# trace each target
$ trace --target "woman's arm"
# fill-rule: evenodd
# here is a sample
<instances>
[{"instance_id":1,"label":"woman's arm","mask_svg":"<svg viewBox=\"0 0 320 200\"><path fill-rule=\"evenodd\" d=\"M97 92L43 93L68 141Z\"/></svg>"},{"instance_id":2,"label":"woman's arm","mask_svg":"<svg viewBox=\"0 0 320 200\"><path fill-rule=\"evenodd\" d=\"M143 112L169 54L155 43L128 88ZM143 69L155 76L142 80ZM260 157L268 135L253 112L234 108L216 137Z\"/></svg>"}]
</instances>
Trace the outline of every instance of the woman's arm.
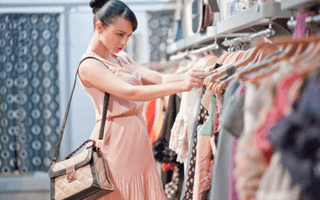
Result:
<instances>
[{"instance_id":1,"label":"woman's arm","mask_svg":"<svg viewBox=\"0 0 320 200\"><path fill-rule=\"evenodd\" d=\"M112 95L116 96L123 99L138 101L150 101L150 100L173 94L191 90L194 87L199 87L203 84L203 79L198 78L206 75L206 72L198 72L190 74L183 80L179 82L175 82L157 85L137 85L139 86L132 85L122 80L115 75L111 72L100 62L96 60L90 59L86 59L81 65L79 69L79 75L83 84L88 87L94 87L107 92Z\"/></svg>"},{"instance_id":2,"label":"woman's arm","mask_svg":"<svg viewBox=\"0 0 320 200\"><path fill-rule=\"evenodd\" d=\"M198 71L198 72L202 72L202 70L196 70L190 71L186 73L180 74L162 74L156 71L152 70L149 69L140 65L133 60L129 55L124 52L119 53L126 58L130 63L134 65L136 69L140 72L142 79L143 84L146 85L151 85L164 84L176 82L180 82L184 80L188 75Z\"/></svg>"}]
</instances>

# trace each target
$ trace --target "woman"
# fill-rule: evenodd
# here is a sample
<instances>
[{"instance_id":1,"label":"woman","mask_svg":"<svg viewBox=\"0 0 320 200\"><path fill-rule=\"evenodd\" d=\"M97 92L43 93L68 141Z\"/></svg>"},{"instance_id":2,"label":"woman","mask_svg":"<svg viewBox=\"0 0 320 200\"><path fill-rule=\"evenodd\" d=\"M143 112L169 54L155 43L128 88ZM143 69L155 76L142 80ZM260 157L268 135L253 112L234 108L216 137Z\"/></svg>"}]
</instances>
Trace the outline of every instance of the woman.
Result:
<instances>
[{"instance_id":1,"label":"woman","mask_svg":"<svg viewBox=\"0 0 320 200\"><path fill-rule=\"evenodd\" d=\"M91 0L89 5L93 8L94 18L94 33L86 53L83 55L82 59L92 55L100 60L90 58L83 61L79 68L79 75L82 86L92 100L94 104L96 112L96 123L91 138L97 141L100 127L104 96L104 92L108 92L110 97L104 136L101 147L104 157L108 162L111 174L111 178L116 190L100 199L121 200L160 200L165 198L159 174L158 174L147 133L146 125L142 116L143 101L147 101L161 97L190 90L194 87L200 87L203 81L200 77L207 76L206 72L198 70L191 71L185 74L179 75L164 75L140 66L127 56L122 50L126 45L130 36L137 27L137 21L135 15L123 2L116 0ZM108 68L102 63L103 61L108 67Z\"/></svg>"}]
</instances>

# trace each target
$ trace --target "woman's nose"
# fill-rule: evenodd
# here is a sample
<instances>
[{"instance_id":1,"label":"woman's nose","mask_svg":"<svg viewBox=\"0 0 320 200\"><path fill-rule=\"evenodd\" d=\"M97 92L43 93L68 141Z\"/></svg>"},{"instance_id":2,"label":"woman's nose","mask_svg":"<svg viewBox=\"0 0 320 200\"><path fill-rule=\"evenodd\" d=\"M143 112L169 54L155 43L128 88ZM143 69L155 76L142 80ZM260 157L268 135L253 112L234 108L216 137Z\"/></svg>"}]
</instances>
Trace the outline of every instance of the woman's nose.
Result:
<instances>
[{"instance_id":1,"label":"woman's nose","mask_svg":"<svg viewBox=\"0 0 320 200\"><path fill-rule=\"evenodd\" d=\"M126 46L127 43L129 38L128 37L124 37L121 41L121 44L125 46Z\"/></svg>"}]
</instances>

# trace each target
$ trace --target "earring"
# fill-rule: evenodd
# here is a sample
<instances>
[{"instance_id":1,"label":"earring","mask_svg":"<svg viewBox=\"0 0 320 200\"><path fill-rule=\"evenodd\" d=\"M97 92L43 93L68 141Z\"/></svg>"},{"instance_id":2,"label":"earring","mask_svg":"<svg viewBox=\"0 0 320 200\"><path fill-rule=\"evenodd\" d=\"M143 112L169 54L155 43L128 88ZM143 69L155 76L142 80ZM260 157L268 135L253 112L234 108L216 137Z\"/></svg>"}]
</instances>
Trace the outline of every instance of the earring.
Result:
<instances>
[{"instance_id":1,"label":"earring","mask_svg":"<svg viewBox=\"0 0 320 200\"><path fill-rule=\"evenodd\" d=\"M100 30L101 30L101 25L97 25L97 29Z\"/></svg>"}]
</instances>

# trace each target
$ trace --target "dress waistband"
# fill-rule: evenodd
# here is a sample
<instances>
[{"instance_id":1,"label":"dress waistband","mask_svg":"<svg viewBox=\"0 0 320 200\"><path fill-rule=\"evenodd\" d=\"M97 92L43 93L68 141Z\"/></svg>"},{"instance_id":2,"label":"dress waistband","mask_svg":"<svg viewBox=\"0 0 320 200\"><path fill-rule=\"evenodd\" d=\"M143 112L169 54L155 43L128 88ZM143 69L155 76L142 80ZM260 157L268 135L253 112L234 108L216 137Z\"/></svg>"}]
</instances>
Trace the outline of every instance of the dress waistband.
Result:
<instances>
[{"instance_id":1,"label":"dress waistband","mask_svg":"<svg viewBox=\"0 0 320 200\"><path fill-rule=\"evenodd\" d=\"M140 117L138 116L143 114L139 112L137 113L128 113L116 116L110 117L108 117L107 116L106 121L111 120L117 118L122 118L131 116L135 116ZM101 118L99 119L97 119L96 122L97 123L101 121L103 119Z\"/></svg>"}]
</instances>

